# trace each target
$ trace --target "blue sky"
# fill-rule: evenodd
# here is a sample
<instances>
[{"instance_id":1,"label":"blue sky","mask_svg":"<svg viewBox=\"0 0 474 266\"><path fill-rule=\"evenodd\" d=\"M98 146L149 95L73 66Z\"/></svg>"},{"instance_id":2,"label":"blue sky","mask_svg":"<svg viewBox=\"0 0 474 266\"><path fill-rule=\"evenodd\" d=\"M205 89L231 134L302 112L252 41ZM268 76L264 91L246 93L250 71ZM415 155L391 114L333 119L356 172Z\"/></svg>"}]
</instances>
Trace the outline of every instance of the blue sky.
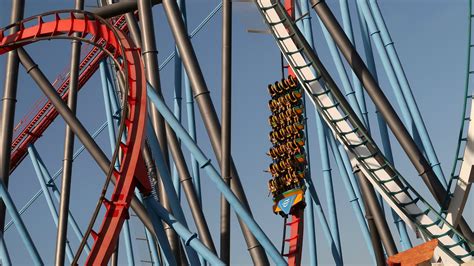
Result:
<instances>
[{"instance_id":1,"label":"blue sky","mask_svg":"<svg viewBox=\"0 0 474 266\"><path fill-rule=\"evenodd\" d=\"M460 122L466 63L467 29L467 1L388 1L380 1L380 6L428 129L444 171L447 176L452 166ZM270 145L267 135L269 130L266 85L280 79L278 48L270 35L248 33L247 29L266 29L263 22L253 3L238 3L234 3L233 31L233 76L232 153L255 218L278 249L281 245L283 224L283 218L272 213L266 185L269 175L263 172L270 160L265 154ZM336 198L345 264L362 265L372 263L336 166L332 160ZM71 209L82 228L86 226L103 182L103 175L87 153L83 153L75 162L73 173L73 186ZM220 110L220 45L221 39L220 12L192 41L217 111ZM46 264L53 262L56 229L44 199L40 197L23 216L26 224ZM51 81L69 64L70 41L46 41L26 47ZM91 133L105 121L99 77L96 73L79 95L78 116ZM61 166L64 130L64 122L58 118L35 145L52 174ZM27 157L10 178L10 191L19 209L40 187L30 161ZM216 246L219 242L219 192L206 176L202 173L203 206ZM326 204L313 110L308 105L312 176L324 208ZM174 42L161 6L156 6L153 10L160 63L174 50ZM41 94L25 71L21 69L19 83L16 122L26 113ZM396 167L427 199L431 197L398 145L392 138ZM237 222L233 214L231 259L234 265L252 264ZM14 264L30 264L30 259L13 226L4 234ZM187 2L189 29L193 29L219 2L200 0ZM315 45L321 59L338 83L338 77L317 20L312 18ZM73 8L73 1L48 0L44 1L27 1L25 17L55 9ZM171 104L174 85L174 71L172 62L160 72L164 97ZM318 259L321 265L333 263L319 223L316 224ZM215 162L205 129L198 114L198 143ZM376 58L381 86L397 110L396 102L377 55ZM0 0L0 26L8 25L10 1ZM137 241L134 249L136 262L149 259L143 241ZM144 237L143 229L136 217L132 217L132 237ZM361 46L353 0L350 5L357 45ZM464 214L471 223L474 219L472 195ZM109 153L108 137L104 131L96 140ZM0 85L4 80L6 56L0 58ZM373 103L368 102L372 127L376 125ZM328 1L336 16L340 15L338 1ZM78 242L71 233L70 237L74 250ZM310 261L305 247L303 264ZM95 5L95 1L85 1L88 7ZM183 207L188 215L187 202L183 200ZM125 253L121 252L121 262L125 264ZM373 137L378 140L378 132Z\"/></svg>"}]
</instances>

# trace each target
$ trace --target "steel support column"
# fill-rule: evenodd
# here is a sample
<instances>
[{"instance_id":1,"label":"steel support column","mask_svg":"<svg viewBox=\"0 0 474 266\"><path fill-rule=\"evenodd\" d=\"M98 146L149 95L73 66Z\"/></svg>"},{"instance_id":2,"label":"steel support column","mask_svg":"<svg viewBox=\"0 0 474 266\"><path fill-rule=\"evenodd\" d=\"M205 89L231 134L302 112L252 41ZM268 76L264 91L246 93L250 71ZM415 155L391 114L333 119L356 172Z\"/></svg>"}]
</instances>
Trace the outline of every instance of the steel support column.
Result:
<instances>
[{"instance_id":1,"label":"steel support column","mask_svg":"<svg viewBox=\"0 0 474 266\"><path fill-rule=\"evenodd\" d=\"M333 135L326 131L327 140L331 148L333 154L341 176L343 181L352 206L357 220L366 244L370 254L374 257L374 250L371 243L370 233L364 219L364 215L361 207L358 202L363 200L358 197L354 191L354 185L355 179L353 178L351 179L352 172L352 168L348 169L344 167L344 154L346 153L341 153L336 142Z\"/></svg>"},{"instance_id":2,"label":"steel support column","mask_svg":"<svg viewBox=\"0 0 474 266\"><path fill-rule=\"evenodd\" d=\"M74 134L68 125L66 123L65 133L63 165L63 172L61 184L61 196L59 210L59 216L56 241L55 261L55 265L63 265L65 258L65 251L67 239L68 219L71 186L72 164L72 158L74 150ZM70 78L68 94L68 102L67 104L73 114L76 113L78 86L79 70L81 46L81 42L77 40L72 40L71 58L70 67ZM84 0L75 0L75 9L80 10L84 10ZM77 32L74 36L79 37Z\"/></svg>"},{"instance_id":3,"label":"steel support column","mask_svg":"<svg viewBox=\"0 0 474 266\"><path fill-rule=\"evenodd\" d=\"M355 173L359 178L359 182L365 202L370 212L374 219L375 225L386 252L389 257L398 253L396 245L389 228L382 208L380 207L379 202L376 196L374 188L364 175L359 169L355 169Z\"/></svg>"},{"instance_id":4,"label":"steel support column","mask_svg":"<svg viewBox=\"0 0 474 266\"><path fill-rule=\"evenodd\" d=\"M4 183L5 189L8 189L11 146L13 133L15 108L16 102L19 62L17 52L15 50L8 52L7 56L3 96L1 100L2 108L0 114L0 181ZM12 2L10 23L12 24L22 19L24 11L24 0L16 0ZM5 205L0 201L0 231L3 232L5 221ZM17 31L17 27L13 27L9 32L12 33Z\"/></svg>"},{"instance_id":5,"label":"steel support column","mask_svg":"<svg viewBox=\"0 0 474 266\"><path fill-rule=\"evenodd\" d=\"M58 219L58 212L54 204L51 196L48 189L48 180L41 170L40 165L40 161L39 156L36 149L32 144L28 148L28 153L34 168L37 177L44 195L47 204L54 222L57 228L59 226ZM70 264L73 259L73 252L66 238L65 252L67 255ZM64 257L63 262L61 265L64 265Z\"/></svg>"},{"instance_id":6,"label":"steel support column","mask_svg":"<svg viewBox=\"0 0 474 266\"><path fill-rule=\"evenodd\" d=\"M222 125L221 130L221 175L227 185L230 186L231 179L230 170L231 146L231 92L232 70L232 5L231 0L223 0L222 29L222 58L221 69L222 73L221 90L222 103L221 116ZM220 218L220 256L223 262L229 265L230 263L230 235L231 231L230 224L230 205L221 194L220 209L221 213Z\"/></svg>"},{"instance_id":7,"label":"steel support column","mask_svg":"<svg viewBox=\"0 0 474 266\"><path fill-rule=\"evenodd\" d=\"M104 152L100 148L79 120L74 115L68 107L59 96L54 88L42 72L23 48L18 48L18 54L20 61L30 75L39 87L55 107L58 112L69 126L70 126L74 133L83 144L97 163L101 170L105 173L109 170L110 162ZM147 228L156 236L151 220L142 204L138 201L136 197L133 197L130 206ZM112 175L112 182L115 182L115 177Z\"/></svg>"},{"instance_id":8,"label":"steel support column","mask_svg":"<svg viewBox=\"0 0 474 266\"><path fill-rule=\"evenodd\" d=\"M310 192L306 189L305 194L305 201L306 205L305 210L305 216L307 231L308 245L309 249L308 253L310 258L310 265L315 266L317 265L317 260L316 237L314 215L313 200ZM306 14L309 10L308 0L300 0L300 5L295 5L295 18L298 19L297 24L298 28L302 31L304 36L312 46L313 45L312 30L310 19L310 14ZM305 106L303 113L304 119L304 134L306 137L304 148L307 156L308 166L307 177L312 180L311 161L309 143L308 122L306 94L303 94L303 106ZM338 234L337 236L333 233L334 240L337 247L338 239ZM306 17L301 17L303 13Z\"/></svg>"},{"instance_id":9,"label":"steel support column","mask_svg":"<svg viewBox=\"0 0 474 266\"><path fill-rule=\"evenodd\" d=\"M155 33L153 21L152 6L150 0L137 0L140 19L141 33L141 41L142 55L145 67L147 81L156 89L158 94L161 95L161 89L158 59L158 53L156 45ZM164 123L162 118L155 108L149 108L150 116L155 134L158 139L160 148L163 155L164 161L168 170L170 167L168 148ZM179 265L181 257L180 246L177 235L171 230L169 226L165 224L165 230L173 252ZM160 201L169 212L171 208L166 191L163 186L163 182L159 181L159 193ZM162 177L160 174L160 181Z\"/></svg>"},{"instance_id":10,"label":"steel support column","mask_svg":"<svg viewBox=\"0 0 474 266\"><path fill-rule=\"evenodd\" d=\"M378 80L374 57L373 58L372 46L369 37L369 33L365 19L360 8L359 4L357 4L357 8L359 20L361 35L365 53L367 66L374 77L377 82ZM383 150L386 157L389 162L394 163L390 140L387 125L385 121L378 110L376 110L376 115L378 123L379 133L381 138ZM402 248L402 250L406 250L412 247L410 239L407 232L406 226L404 222L392 208L391 210L392 216L400 236L400 241Z\"/></svg>"},{"instance_id":11,"label":"steel support column","mask_svg":"<svg viewBox=\"0 0 474 266\"><path fill-rule=\"evenodd\" d=\"M406 128L403 124L385 95L369 71L367 67L344 33L339 24L327 5L324 0L311 0L314 9L323 22L333 38L346 59L349 63L354 71L362 82L366 90L376 106L385 119L388 125L397 139L412 163L435 198L441 205L445 205L447 201L445 200L446 192L436 175L435 175L431 166L425 158L415 142L411 137Z\"/></svg>"},{"instance_id":12,"label":"steel support column","mask_svg":"<svg viewBox=\"0 0 474 266\"><path fill-rule=\"evenodd\" d=\"M151 88L149 83L147 91L149 99L154 102L156 107L167 121L172 129L175 131L177 136L179 136L183 143L197 159L201 167L207 174L211 180L215 183L217 187L225 196L227 200L244 223L248 226L250 233L254 235L272 258L275 263L280 264L284 264L285 262L280 255L278 251L270 241L241 202L239 200L236 196L228 187L210 161L204 154L181 125L176 119L161 97L157 95L153 88Z\"/></svg>"},{"instance_id":13,"label":"steel support column","mask_svg":"<svg viewBox=\"0 0 474 266\"><path fill-rule=\"evenodd\" d=\"M165 12L182 59L191 83L195 98L198 103L206 128L210 137L214 152L218 160L221 161L220 150L221 139L219 122L205 82L192 45L190 41L178 7L175 1L171 0L164 0L163 4ZM268 259L261 246L243 222L239 219L240 224L250 253L252 257L254 264L265 265L269 264ZM249 203L248 203L235 167L231 161L231 188L250 213Z\"/></svg>"}]
</instances>

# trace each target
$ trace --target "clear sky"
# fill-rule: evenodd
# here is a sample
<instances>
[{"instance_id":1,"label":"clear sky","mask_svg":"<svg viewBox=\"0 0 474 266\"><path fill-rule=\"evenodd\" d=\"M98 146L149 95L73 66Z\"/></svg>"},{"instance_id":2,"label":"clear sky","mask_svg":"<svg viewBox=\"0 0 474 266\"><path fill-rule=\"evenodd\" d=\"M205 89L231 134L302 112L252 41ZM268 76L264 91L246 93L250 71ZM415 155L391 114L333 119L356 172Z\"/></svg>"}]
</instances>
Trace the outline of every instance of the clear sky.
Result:
<instances>
[{"instance_id":1,"label":"clear sky","mask_svg":"<svg viewBox=\"0 0 474 266\"><path fill-rule=\"evenodd\" d=\"M395 1L380 1L381 9L395 44L444 171L448 177L452 165L460 122L466 68L467 14L468 3L464 0L447 1L443 0ZM267 137L271 127L266 123L269 112L267 105L268 97L266 85L280 79L280 59L278 49L271 35L248 33L247 29L266 29L262 19L253 3L235 2L233 17L233 58L232 153L255 218L279 250L282 239L283 219L271 212L272 202L267 190L268 173L263 172L271 160L264 154L271 145ZM349 265L366 265L372 262L336 166L331 158L342 245L345 263ZM82 229L86 227L104 179L102 173L87 153L83 153L74 163L71 209ZM192 41L216 108L220 112L220 73L221 13L218 13ZM40 197L22 217L26 224L46 264L53 263L56 230L44 198ZM45 41L26 48L51 81L69 65L70 41ZM78 116L90 132L94 132L105 120L99 74L95 74L79 95ZM64 122L58 118L35 145L52 175L62 164ZM30 160L26 158L10 178L10 191L18 208L22 207L40 187ZM219 194L213 183L202 173L203 207L215 244L219 246ZM312 177L324 209L327 210L316 132L313 107L308 106L308 113ZM22 68L19 80L16 122L22 118L42 94ZM174 50L174 42L161 5L153 8L160 63ZM398 145L391 136L397 169L428 199L432 199ZM249 265L251 260L234 214L232 225L231 261L235 265ZM14 265L27 265L31 262L15 228L11 227L4 235ZM311 11L315 45L319 55L334 78L340 83L319 24ZM213 0L198 0L187 3L190 31L219 3ZM73 1L56 0L34 1L26 1L25 17L51 10L73 8ZM160 72L164 97L172 104L174 82L174 70L172 61ZM333 263L328 246L316 216L318 261L321 265ZM196 108L198 141L203 150L216 162L202 121ZM382 87L397 110L398 106L377 55L378 76ZM0 0L0 28L9 23L11 1ZM135 241L134 251L136 262L150 259L143 241ZM362 47L354 1L349 1L357 45ZM144 237L143 227L136 217L132 217L132 238ZM379 140L373 104L368 102L374 139ZM108 138L105 131L97 138L97 142L110 155ZM471 196L464 215L471 224L474 220L473 200ZM4 82L6 56L0 58L0 85ZM340 16L338 1L330 0L329 4L336 16ZM388 206L386 210L392 231L396 236ZM69 234L74 251L78 242L74 235ZM310 263L305 240L304 263ZM96 6L95 1L86 1L86 8ZM125 264L125 253L123 248L119 260ZM181 202L185 211L189 215L186 199ZM76 141L76 149L81 145Z\"/></svg>"}]
</instances>

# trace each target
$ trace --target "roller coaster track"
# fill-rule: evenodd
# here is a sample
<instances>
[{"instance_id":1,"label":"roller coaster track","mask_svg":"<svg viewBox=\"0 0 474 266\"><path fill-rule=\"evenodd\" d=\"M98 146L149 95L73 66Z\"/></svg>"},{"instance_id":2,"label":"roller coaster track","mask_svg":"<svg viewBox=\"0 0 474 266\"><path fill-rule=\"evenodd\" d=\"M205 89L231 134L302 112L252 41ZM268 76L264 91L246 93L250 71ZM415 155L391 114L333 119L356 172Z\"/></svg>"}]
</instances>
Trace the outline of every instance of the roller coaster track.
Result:
<instances>
[{"instance_id":1,"label":"roller coaster track","mask_svg":"<svg viewBox=\"0 0 474 266\"><path fill-rule=\"evenodd\" d=\"M297 266L301 265L302 252L303 248L303 243L304 217L304 208L300 208L296 210L291 215L291 221L284 224L290 227L290 237L284 240L283 244L288 243L289 247L288 253L284 253L283 256L288 257L288 266Z\"/></svg>"},{"instance_id":2,"label":"roller coaster track","mask_svg":"<svg viewBox=\"0 0 474 266\"><path fill-rule=\"evenodd\" d=\"M15 137L12 143L11 150L10 169L10 175L25 157L27 153L28 146L33 143L42 136L45 131L58 115L58 113L50 101L43 97L36 102L33 109L29 111L27 115L19 121L14 130ZM92 76L98 68L101 61L106 57L106 53L95 45L84 57L80 63L80 73L78 85L80 89ZM70 78L68 74L59 74L54 83L52 84L56 86L57 93L66 101L68 96L68 92ZM127 32L127 26L125 22L125 16L120 16L112 25L122 31ZM65 76L68 78L63 78Z\"/></svg>"},{"instance_id":3,"label":"roller coaster track","mask_svg":"<svg viewBox=\"0 0 474 266\"><path fill-rule=\"evenodd\" d=\"M474 98L472 94L471 80L474 76L474 71L471 60L471 52L474 47L474 43L472 39L472 25L474 18L474 13L472 5L472 0L470 0L468 12L469 18L468 33L467 61L465 86L461 126L459 133L458 142L456 150L454 163L450 179L448 185L448 190L450 202L447 211L446 219L455 227L458 223L461 215L465 206L472 183L474 180L473 168L474 162L474 124L470 122L474 116L474 112L472 105ZM470 106L470 114L467 112ZM454 190L452 188L454 184Z\"/></svg>"},{"instance_id":4,"label":"roller coaster track","mask_svg":"<svg viewBox=\"0 0 474 266\"><path fill-rule=\"evenodd\" d=\"M438 239L438 245L437 250L445 264L466 262L470 260L473 254L464 249L463 244L472 245L444 219L442 214L432 207L396 170L390 162L386 160L382 153L352 109L324 67L278 1L272 0L255 0L262 16L268 25L283 55L294 71L301 84L334 134L349 153L354 170L361 170L395 212L402 218L411 229L420 233L424 239Z\"/></svg>"},{"instance_id":5,"label":"roller coaster track","mask_svg":"<svg viewBox=\"0 0 474 266\"><path fill-rule=\"evenodd\" d=\"M112 58L120 68L120 72L126 84L124 99L125 104L122 112L121 135L126 130L127 136L123 143L120 136L107 175L107 179L115 180L115 186L110 199L103 199L103 204L106 208L105 216L97 233L92 233L94 244L85 264L92 265L102 265L107 264L117 242L120 230L124 221L128 216L128 211L136 185L142 188L149 188L146 178L135 178L135 174L138 164L141 160L140 153L144 135L144 129L146 113L146 81L143 71L143 67L140 57L140 50L136 48L124 33L116 30L113 26L106 21L87 12L69 11L55 11L28 18L0 30L0 55L15 49L41 40L58 39L76 39L93 44ZM117 171L112 165L121 153L120 167ZM18 31L8 35L8 30L13 27L18 27ZM79 33L81 37L73 37L72 33Z\"/></svg>"}]
</instances>

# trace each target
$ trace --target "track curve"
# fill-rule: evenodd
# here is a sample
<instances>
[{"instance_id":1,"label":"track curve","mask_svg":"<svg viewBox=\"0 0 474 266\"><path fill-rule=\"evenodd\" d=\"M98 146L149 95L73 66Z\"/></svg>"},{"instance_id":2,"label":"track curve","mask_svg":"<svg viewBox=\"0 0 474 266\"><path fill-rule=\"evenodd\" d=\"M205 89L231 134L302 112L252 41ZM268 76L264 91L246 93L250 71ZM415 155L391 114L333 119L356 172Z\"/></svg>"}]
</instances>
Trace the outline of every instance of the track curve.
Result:
<instances>
[{"instance_id":1,"label":"track curve","mask_svg":"<svg viewBox=\"0 0 474 266\"><path fill-rule=\"evenodd\" d=\"M119 142L114 153L114 158L121 153L120 168L117 172L113 167L113 159L111 164L109 174L115 176L116 182L111 199L104 199L104 204L106 208L106 213L98 232L93 234L94 238L94 243L86 263L87 265L97 264L102 265L107 263L113 251L123 223L128 216L128 211L134 190L139 181L134 176L140 157L141 148L144 138L144 130L146 114L146 80L143 72L144 68L140 58L140 51L126 35L116 30L104 20L90 13L69 10L51 12L28 18L0 30L0 55L20 47L42 40L58 38L73 39L72 33L81 33L81 41L90 42L109 54L118 64L128 87L123 110L121 132L126 131L127 135L125 143ZM20 29L15 33L7 35L7 30L15 26ZM36 22L33 26L24 27L26 23L30 24ZM90 41L84 38L90 36Z\"/></svg>"}]
</instances>

